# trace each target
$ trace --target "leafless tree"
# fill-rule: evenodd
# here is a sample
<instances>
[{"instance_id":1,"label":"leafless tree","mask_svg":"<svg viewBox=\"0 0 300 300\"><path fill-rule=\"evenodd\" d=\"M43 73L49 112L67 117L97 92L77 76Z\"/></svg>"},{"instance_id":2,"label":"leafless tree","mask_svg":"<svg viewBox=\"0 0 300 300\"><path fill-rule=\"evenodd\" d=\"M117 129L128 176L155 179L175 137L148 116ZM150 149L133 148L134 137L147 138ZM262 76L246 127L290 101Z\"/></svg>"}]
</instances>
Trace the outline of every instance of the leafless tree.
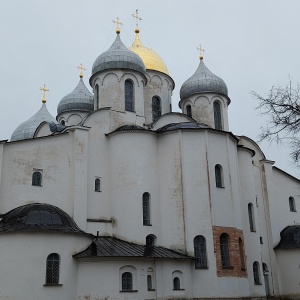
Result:
<instances>
[{"instance_id":1,"label":"leafless tree","mask_svg":"<svg viewBox=\"0 0 300 300\"><path fill-rule=\"evenodd\" d=\"M252 96L257 99L260 103L256 109L259 109L262 115L268 115L268 124L264 127L261 128L260 141L267 140L267 141L279 143L287 145L292 149L290 154L294 162L298 165L300 165L300 141L299 136L300 126L300 84L294 84L289 76L289 80L286 86L272 86L268 94L264 97L255 92L251 92Z\"/></svg>"}]
</instances>

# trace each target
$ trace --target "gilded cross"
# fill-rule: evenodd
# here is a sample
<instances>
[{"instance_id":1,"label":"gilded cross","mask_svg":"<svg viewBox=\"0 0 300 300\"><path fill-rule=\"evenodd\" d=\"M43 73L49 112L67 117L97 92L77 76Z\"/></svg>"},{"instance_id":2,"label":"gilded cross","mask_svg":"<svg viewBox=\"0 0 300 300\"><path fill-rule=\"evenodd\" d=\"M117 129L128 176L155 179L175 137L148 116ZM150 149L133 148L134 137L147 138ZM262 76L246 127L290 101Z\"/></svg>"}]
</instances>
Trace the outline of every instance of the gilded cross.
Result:
<instances>
[{"instance_id":1,"label":"gilded cross","mask_svg":"<svg viewBox=\"0 0 300 300\"><path fill-rule=\"evenodd\" d=\"M197 50L201 51L200 52L200 54L199 58L202 59L203 59L204 55L204 51L205 51L200 44L197 48Z\"/></svg>"},{"instance_id":2,"label":"gilded cross","mask_svg":"<svg viewBox=\"0 0 300 300\"><path fill-rule=\"evenodd\" d=\"M45 83L43 87L44 88L41 88L39 89L43 91L43 95L42 102L45 103L46 103L47 99L46 101L46 92L50 90L48 88L47 90Z\"/></svg>"},{"instance_id":3,"label":"gilded cross","mask_svg":"<svg viewBox=\"0 0 300 300\"><path fill-rule=\"evenodd\" d=\"M116 33L119 34L121 32L120 27L120 26L124 25L120 20L117 16L117 18L111 22L115 23L116 27Z\"/></svg>"},{"instance_id":4,"label":"gilded cross","mask_svg":"<svg viewBox=\"0 0 300 300\"><path fill-rule=\"evenodd\" d=\"M139 27L139 21L143 20L141 19L143 18L139 17L138 13L138 9L136 9L136 14L132 14L132 15L136 20L136 29L140 28Z\"/></svg>"},{"instance_id":5,"label":"gilded cross","mask_svg":"<svg viewBox=\"0 0 300 300\"><path fill-rule=\"evenodd\" d=\"M83 73L86 69L84 67L82 63L76 68L80 69L80 78L83 78L84 74Z\"/></svg>"}]
</instances>

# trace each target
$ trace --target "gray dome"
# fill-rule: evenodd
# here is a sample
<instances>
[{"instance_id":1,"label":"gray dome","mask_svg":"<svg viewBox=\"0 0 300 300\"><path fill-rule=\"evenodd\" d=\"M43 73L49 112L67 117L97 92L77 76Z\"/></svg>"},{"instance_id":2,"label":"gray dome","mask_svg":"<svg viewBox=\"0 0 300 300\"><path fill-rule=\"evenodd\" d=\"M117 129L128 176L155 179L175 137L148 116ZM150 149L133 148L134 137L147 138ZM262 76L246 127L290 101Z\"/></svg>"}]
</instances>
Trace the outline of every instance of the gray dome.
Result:
<instances>
[{"instance_id":1,"label":"gray dome","mask_svg":"<svg viewBox=\"0 0 300 300\"><path fill-rule=\"evenodd\" d=\"M28 120L19 125L14 131L11 137L10 141L15 141L20 140L29 139L33 138L35 132L38 126L43 122L53 122L57 121L55 119L48 111L45 103L43 103L41 109L33 116Z\"/></svg>"},{"instance_id":2,"label":"gray dome","mask_svg":"<svg viewBox=\"0 0 300 300\"><path fill-rule=\"evenodd\" d=\"M85 234L76 224L72 218L65 212L59 208L55 206L47 204L35 203L21 206L14 209L1 216L2 218L0 222L0 233L17 232L53 232L76 233Z\"/></svg>"},{"instance_id":3,"label":"gray dome","mask_svg":"<svg viewBox=\"0 0 300 300\"><path fill-rule=\"evenodd\" d=\"M211 72L205 65L202 59L201 59L198 67L195 73L187 80L183 84L180 90L180 98L183 99L190 96L194 94L199 94L203 93L210 92L221 94L228 96L228 91L227 87L225 83L222 79Z\"/></svg>"},{"instance_id":4,"label":"gray dome","mask_svg":"<svg viewBox=\"0 0 300 300\"><path fill-rule=\"evenodd\" d=\"M128 69L137 71L141 73L145 76L146 74L146 69L144 64L141 58L136 54L128 49L122 42L119 35L118 33L114 42L109 49L100 55L95 61L92 68L92 76L98 72L109 69Z\"/></svg>"},{"instance_id":5,"label":"gray dome","mask_svg":"<svg viewBox=\"0 0 300 300\"><path fill-rule=\"evenodd\" d=\"M78 84L74 90L70 93L63 97L60 101L57 108L57 114L72 110L94 111L94 101L92 93L88 90L83 81L81 77L80 80Z\"/></svg>"}]
</instances>

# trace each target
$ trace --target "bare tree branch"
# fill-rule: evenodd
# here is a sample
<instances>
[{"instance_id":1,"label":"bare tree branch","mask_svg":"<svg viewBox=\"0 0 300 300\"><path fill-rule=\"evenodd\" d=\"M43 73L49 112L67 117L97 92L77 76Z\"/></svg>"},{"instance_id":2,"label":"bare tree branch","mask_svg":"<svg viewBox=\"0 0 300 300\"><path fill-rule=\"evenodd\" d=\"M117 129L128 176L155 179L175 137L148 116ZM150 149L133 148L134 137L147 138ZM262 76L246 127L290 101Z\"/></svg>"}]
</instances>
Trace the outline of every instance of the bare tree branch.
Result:
<instances>
[{"instance_id":1,"label":"bare tree branch","mask_svg":"<svg viewBox=\"0 0 300 300\"><path fill-rule=\"evenodd\" d=\"M261 114L269 117L268 124L266 127L261 128L261 133L259 137L260 142L264 140L271 142L275 141L277 143L282 144L286 144L292 149L290 154L293 160L296 164L300 165L300 141L298 137L300 129L300 85L299 83L295 85L290 77L286 86L272 86L268 94L264 97L253 91L250 93L254 98L259 101L259 105L255 109L259 109Z\"/></svg>"}]
</instances>

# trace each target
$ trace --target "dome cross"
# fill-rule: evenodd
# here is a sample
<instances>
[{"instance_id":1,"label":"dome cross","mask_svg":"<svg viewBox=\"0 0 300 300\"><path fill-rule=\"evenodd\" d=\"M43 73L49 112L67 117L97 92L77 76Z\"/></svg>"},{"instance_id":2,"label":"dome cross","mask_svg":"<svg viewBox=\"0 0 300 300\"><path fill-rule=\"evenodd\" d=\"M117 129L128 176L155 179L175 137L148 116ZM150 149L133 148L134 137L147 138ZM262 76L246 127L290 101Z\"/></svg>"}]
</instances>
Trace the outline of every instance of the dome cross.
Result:
<instances>
[{"instance_id":1,"label":"dome cross","mask_svg":"<svg viewBox=\"0 0 300 300\"><path fill-rule=\"evenodd\" d=\"M118 16L116 19L111 22L115 23L116 27L116 33L119 34L120 34L121 30L120 31L120 26L124 25L120 20Z\"/></svg>"},{"instance_id":2,"label":"dome cross","mask_svg":"<svg viewBox=\"0 0 300 300\"><path fill-rule=\"evenodd\" d=\"M200 53L200 57L199 55L200 60L202 60L204 56L204 51L206 50L203 49L201 43L197 48L198 51L199 49Z\"/></svg>"},{"instance_id":3,"label":"dome cross","mask_svg":"<svg viewBox=\"0 0 300 300\"><path fill-rule=\"evenodd\" d=\"M76 68L80 69L80 76L79 74L80 78L83 78L84 74L83 73L86 69L84 67L82 63Z\"/></svg>"},{"instance_id":4,"label":"dome cross","mask_svg":"<svg viewBox=\"0 0 300 300\"><path fill-rule=\"evenodd\" d=\"M139 17L138 13L138 9L136 9L136 14L132 14L132 15L136 20L136 27L135 32L138 33L139 31L139 21L143 20L141 19L143 18Z\"/></svg>"},{"instance_id":5,"label":"dome cross","mask_svg":"<svg viewBox=\"0 0 300 300\"><path fill-rule=\"evenodd\" d=\"M46 92L50 90L48 88L47 90L45 83L44 86L41 88L39 89L43 91L43 94L42 103L46 103L47 99L46 98Z\"/></svg>"}]
</instances>

